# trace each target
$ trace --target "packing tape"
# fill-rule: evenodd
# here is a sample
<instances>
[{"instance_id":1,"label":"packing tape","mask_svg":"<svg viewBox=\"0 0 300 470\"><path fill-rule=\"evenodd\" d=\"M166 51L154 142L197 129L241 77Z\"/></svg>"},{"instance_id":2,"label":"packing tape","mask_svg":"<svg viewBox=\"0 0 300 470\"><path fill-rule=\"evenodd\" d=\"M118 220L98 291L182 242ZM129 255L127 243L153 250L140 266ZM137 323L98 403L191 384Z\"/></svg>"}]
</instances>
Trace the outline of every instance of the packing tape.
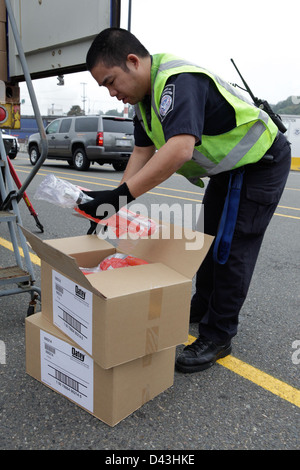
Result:
<instances>
[{"instance_id":1,"label":"packing tape","mask_svg":"<svg viewBox=\"0 0 300 470\"><path fill-rule=\"evenodd\" d=\"M148 383L142 390L142 405L143 405L149 401L150 399L150 386Z\"/></svg>"},{"instance_id":2,"label":"packing tape","mask_svg":"<svg viewBox=\"0 0 300 470\"><path fill-rule=\"evenodd\" d=\"M148 313L148 321L151 321L159 319L161 315L163 294L163 288L155 288L150 290L149 306ZM149 355L158 350L159 326L155 325L146 329L146 336L145 355Z\"/></svg>"},{"instance_id":3,"label":"packing tape","mask_svg":"<svg viewBox=\"0 0 300 470\"><path fill-rule=\"evenodd\" d=\"M143 356L142 359L142 367L146 367L150 365L151 365L152 361L152 354L148 354L150 355Z\"/></svg>"},{"instance_id":4,"label":"packing tape","mask_svg":"<svg viewBox=\"0 0 300 470\"><path fill-rule=\"evenodd\" d=\"M152 320L160 317L161 313L162 304L163 292L163 288L155 288L150 291L149 309L148 312L148 320Z\"/></svg>"},{"instance_id":5,"label":"packing tape","mask_svg":"<svg viewBox=\"0 0 300 470\"><path fill-rule=\"evenodd\" d=\"M157 351L158 349L159 329L158 325L153 327L147 328L146 333L146 338L145 355L152 354L152 353Z\"/></svg>"}]
</instances>

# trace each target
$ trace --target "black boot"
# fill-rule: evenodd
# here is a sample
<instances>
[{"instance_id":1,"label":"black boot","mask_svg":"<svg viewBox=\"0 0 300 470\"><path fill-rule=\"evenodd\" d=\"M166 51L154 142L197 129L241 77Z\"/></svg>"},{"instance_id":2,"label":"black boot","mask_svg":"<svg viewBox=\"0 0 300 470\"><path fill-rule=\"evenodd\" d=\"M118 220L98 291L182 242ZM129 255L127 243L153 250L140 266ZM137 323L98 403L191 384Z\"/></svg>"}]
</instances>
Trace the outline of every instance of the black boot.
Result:
<instances>
[{"instance_id":1,"label":"black boot","mask_svg":"<svg viewBox=\"0 0 300 470\"><path fill-rule=\"evenodd\" d=\"M185 347L183 351L178 357L175 364L178 371L188 373L200 371L204 370L212 366L219 358L223 358L231 353L231 342L221 345L217 345L210 340L199 336L192 344Z\"/></svg>"}]
</instances>

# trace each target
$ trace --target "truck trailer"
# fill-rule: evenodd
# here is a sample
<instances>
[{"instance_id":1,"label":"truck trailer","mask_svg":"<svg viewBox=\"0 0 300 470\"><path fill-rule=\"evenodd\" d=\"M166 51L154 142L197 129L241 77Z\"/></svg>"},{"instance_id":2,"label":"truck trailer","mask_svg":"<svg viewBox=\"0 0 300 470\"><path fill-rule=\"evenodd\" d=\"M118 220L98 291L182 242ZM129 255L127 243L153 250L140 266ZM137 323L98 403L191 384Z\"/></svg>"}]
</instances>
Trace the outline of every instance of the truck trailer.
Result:
<instances>
[{"instance_id":1,"label":"truck trailer","mask_svg":"<svg viewBox=\"0 0 300 470\"><path fill-rule=\"evenodd\" d=\"M291 148L292 160L291 169L300 171L300 115L283 115L282 113L281 117L283 122L287 129L286 136L291 144Z\"/></svg>"}]
</instances>

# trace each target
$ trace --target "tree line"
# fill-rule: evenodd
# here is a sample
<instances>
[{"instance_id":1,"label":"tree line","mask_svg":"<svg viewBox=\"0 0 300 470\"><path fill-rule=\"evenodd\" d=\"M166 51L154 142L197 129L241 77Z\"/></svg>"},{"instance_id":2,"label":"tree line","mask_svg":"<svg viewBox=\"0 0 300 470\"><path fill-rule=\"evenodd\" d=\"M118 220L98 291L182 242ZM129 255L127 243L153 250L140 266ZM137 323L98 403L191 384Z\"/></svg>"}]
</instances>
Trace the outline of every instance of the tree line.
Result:
<instances>
[{"instance_id":1,"label":"tree line","mask_svg":"<svg viewBox=\"0 0 300 470\"><path fill-rule=\"evenodd\" d=\"M73 105L67 114L69 116L81 116L85 114L81 107L78 105ZM116 109L111 109L105 112L101 110L96 114L101 115L108 115L121 117L124 115L123 111L119 111ZM132 118L133 118L134 112L134 108L130 105L128 111L128 116Z\"/></svg>"},{"instance_id":2,"label":"tree line","mask_svg":"<svg viewBox=\"0 0 300 470\"><path fill-rule=\"evenodd\" d=\"M279 114L300 115L300 96L291 96L286 99L277 103L278 104L272 104L271 107L275 113ZM84 112L79 105L73 105L67 114L69 116L73 116L84 115ZM123 111L119 111L116 109L111 109L105 112L99 110L98 114L104 114L108 115L119 116L119 117L123 116ZM134 107L129 105L128 116L132 118L134 113Z\"/></svg>"},{"instance_id":3,"label":"tree line","mask_svg":"<svg viewBox=\"0 0 300 470\"><path fill-rule=\"evenodd\" d=\"M300 96L291 96L286 99L286 100L278 102L277 104L271 106L274 112L278 114L300 115Z\"/></svg>"}]
</instances>

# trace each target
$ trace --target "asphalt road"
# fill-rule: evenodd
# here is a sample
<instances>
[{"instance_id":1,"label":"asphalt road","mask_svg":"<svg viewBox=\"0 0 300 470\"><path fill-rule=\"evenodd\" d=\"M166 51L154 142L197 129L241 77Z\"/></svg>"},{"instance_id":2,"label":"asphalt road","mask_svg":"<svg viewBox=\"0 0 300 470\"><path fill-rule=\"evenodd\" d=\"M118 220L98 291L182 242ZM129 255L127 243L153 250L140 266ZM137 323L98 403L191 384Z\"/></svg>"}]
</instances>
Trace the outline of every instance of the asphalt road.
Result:
<instances>
[{"instance_id":1,"label":"asphalt road","mask_svg":"<svg viewBox=\"0 0 300 470\"><path fill-rule=\"evenodd\" d=\"M0 449L9 450L89 450L107 450L117 452L140 450L191 453L201 450L295 450L299 448L299 405L300 335L299 324L300 206L300 172L290 172L286 188L266 235L247 299L242 309L238 335L234 338L232 355L204 372L192 374L175 373L174 385L112 428L26 374L25 369L25 336L24 325L29 299L28 293L1 297L0 306ZM71 210L33 199L36 189L46 174L52 173L73 183L94 189L108 189L116 186L122 175L108 166L93 166L85 173L76 172L65 163L47 161L29 186L27 193L44 228L44 233L40 232L22 200L20 204L23 226L43 239L48 239L85 234L88 227L85 220L74 217ZM201 203L203 191L192 186L181 177L175 175L159 187L139 199L147 207L154 203L178 204ZM0 266L10 265L13 253L9 248L10 237L6 226L0 225ZM32 168L26 155L21 152L13 162L19 177L23 182ZM40 282L40 267L34 264L37 286ZM197 337L197 326L192 324L189 335ZM180 222L180 212L176 211L175 222ZM179 344L177 354L184 347Z\"/></svg>"}]
</instances>

